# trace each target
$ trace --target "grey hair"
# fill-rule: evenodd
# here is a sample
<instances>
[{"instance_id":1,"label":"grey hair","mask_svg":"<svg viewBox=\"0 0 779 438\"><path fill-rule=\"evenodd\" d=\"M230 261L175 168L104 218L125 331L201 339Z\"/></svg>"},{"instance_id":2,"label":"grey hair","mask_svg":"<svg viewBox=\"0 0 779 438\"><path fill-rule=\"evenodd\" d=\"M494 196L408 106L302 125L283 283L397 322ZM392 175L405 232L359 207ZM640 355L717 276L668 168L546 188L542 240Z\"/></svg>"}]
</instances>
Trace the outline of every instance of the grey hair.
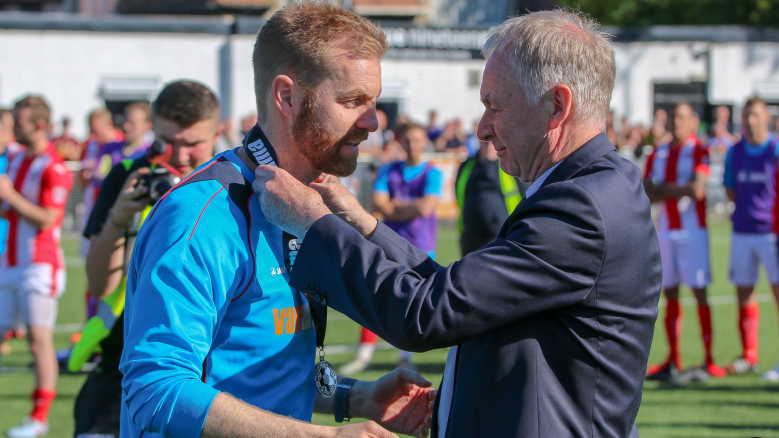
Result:
<instances>
[{"instance_id":1,"label":"grey hair","mask_svg":"<svg viewBox=\"0 0 779 438\"><path fill-rule=\"evenodd\" d=\"M514 70L518 85L525 95L528 105L536 105L551 88L558 84L565 84L571 89L573 97L572 117L585 125L605 129L616 72L614 54L609 35L599 30L599 24L577 12L563 9L547 10L508 19L488 34L483 52L486 59L496 53L504 57Z\"/></svg>"}]
</instances>

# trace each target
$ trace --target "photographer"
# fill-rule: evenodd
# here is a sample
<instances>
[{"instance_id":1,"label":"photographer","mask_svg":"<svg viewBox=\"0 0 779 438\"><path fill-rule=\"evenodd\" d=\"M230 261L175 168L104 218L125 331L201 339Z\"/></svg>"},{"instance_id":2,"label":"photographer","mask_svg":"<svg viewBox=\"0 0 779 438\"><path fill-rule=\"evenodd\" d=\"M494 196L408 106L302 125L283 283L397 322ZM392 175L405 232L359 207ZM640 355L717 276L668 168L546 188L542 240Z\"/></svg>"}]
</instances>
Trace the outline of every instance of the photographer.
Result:
<instances>
[{"instance_id":1,"label":"photographer","mask_svg":"<svg viewBox=\"0 0 779 438\"><path fill-rule=\"evenodd\" d=\"M90 434L112 434L119 437L122 374L118 370L123 347L123 320L124 280L134 237L141 222L161 193L149 193L150 166L156 169L153 176L165 184L165 173L187 175L212 158L214 145L222 132L219 101L207 87L191 81L177 81L169 84L160 92L153 105L153 127L156 138L161 141L152 146L147 154L134 160L124 160L113 168L106 178L84 231L84 236L91 240L86 265L90 293L104 306L116 312L98 312L96 323L111 333L101 341L102 357L100 364L90 375L76 400L75 409L75 437ZM100 330L89 333L85 328L83 341L88 346L95 343L95 336L100 336ZM162 144L168 145L167 150L155 150Z\"/></svg>"}]
</instances>

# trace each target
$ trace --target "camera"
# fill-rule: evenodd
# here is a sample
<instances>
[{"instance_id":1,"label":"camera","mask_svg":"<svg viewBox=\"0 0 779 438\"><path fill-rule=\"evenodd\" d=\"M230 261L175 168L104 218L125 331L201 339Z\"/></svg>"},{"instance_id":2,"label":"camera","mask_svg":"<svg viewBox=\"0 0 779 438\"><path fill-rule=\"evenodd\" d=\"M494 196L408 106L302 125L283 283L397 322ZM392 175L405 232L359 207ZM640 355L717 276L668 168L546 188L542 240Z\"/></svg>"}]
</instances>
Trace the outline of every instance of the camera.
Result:
<instances>
[{"instance_id":1,"label":"camera","mask_svg":"<svg viewBox=\"0 0 779 438\"><path fill-rule=\"evenodd\" d=\"M147 174L141 176L135 186L136 189L143 187L148 187L148 192L144 197L150 197L150 205L154 205L168 191L182 179L178 176L173 174L164 166L153 164L162 159L167 152L168 145L159 140L155 140L149 148L148 153L149 158L152 163L151 171Z\"/></svg>"}]
</instances>

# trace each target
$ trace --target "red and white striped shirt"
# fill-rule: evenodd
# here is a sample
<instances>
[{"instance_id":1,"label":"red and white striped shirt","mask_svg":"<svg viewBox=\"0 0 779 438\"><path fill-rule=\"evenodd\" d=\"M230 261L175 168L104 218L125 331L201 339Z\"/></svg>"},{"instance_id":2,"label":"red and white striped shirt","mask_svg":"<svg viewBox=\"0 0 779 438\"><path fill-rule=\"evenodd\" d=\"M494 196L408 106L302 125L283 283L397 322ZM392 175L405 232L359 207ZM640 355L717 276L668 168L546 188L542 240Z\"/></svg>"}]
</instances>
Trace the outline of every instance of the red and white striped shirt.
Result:
<instances>
[{"instance_id":1,"label":"red and white striped shirt","mask_svg":"<svg viewBox=\"0 0 779 438\"><path fill-rule=\"evenodd\" d=\"M681 186L686 185L694 181L696 173L710 174L708 148L696 136L692 135L682 144L665 144L658 146L650 156L647 162L645 172L645 178L656 184L666 183ZM666 199L660 203L660 214L658 220L658 231L689 230L706 229L706 202L705 197L699 201L688 197Z\"/></svg>"},{"instance_id":2,"label":"red and white striped shirt","mask_svg":"<svg viewBox=\"0 0 779 438\"><path fill-rule=\"evenodd\" d=\"M7 212L6 216L9 224L9 230L6 253L0 257L0 268L4 267L27 266L34 263L43 263L52 265L55 270L64 267L64 259L60 243L61 235L61 225L69 192L73 183L72 175L54 149L50 144L46 151L34 157L28 157L23 153L15 155L9 164L7 173L14 185L14 189L30 202L41 207L59 209L59 214L54 224L46 230L41 230L21 217L4 202L3 207Z\"/></svg>"}]
</instances>

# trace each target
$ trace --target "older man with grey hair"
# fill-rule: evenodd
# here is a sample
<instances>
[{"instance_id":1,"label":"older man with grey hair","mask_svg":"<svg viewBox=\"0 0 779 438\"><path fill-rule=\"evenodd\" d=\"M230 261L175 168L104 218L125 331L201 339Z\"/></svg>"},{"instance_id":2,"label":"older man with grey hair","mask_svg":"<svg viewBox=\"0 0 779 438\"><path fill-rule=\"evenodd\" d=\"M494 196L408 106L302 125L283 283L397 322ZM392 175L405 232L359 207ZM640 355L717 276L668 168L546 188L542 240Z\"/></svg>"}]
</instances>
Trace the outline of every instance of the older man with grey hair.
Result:
<instances>
[{"instance_id":1,"label":"older man with grey hair","mask_svg":"<svg viewBox=\"0 0 779 438\"><path fill-rule=\"evenodd\" d=\"M416 352L451 346L435 410L433 432L437 437L637 437L635 424L660 295L661 269L659 246L638 167L619 157L603 133L615 75L614 54L607 36L597 30L597 25L574 12L557 10L534 13L508 20L491 33L484 49L488 59L480 93L485 109L478 131L479 139L493 142L506 172L532 184L526 196L509 217L494 242L444 268L371 217L344 188L329 179L306 187L279 169L259 167L254 184L266 218L305 240L291 274L291 284L348 316L400 348Z\"/></svg>"}]
</instances>

